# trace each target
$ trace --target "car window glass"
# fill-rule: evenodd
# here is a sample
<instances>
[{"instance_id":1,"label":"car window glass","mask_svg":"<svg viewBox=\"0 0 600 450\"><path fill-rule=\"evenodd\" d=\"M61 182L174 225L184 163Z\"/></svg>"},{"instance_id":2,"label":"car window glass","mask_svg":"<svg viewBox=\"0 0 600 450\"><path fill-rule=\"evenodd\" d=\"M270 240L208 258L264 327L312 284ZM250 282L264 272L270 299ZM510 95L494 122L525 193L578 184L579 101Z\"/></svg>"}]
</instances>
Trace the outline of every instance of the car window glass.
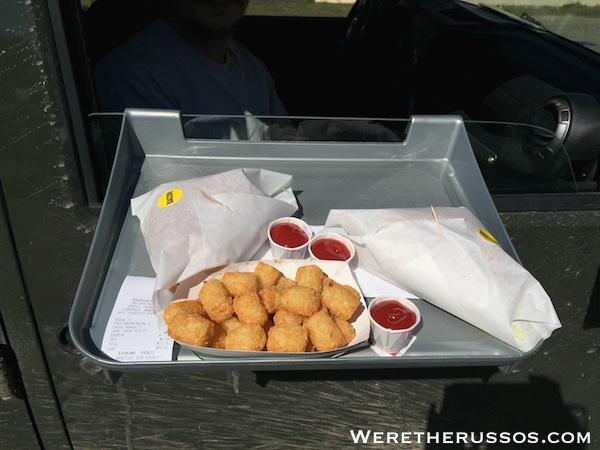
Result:
<instances>
[{"instance_id":1,"label":"car window glass","mask_svg":"<svg viewBox=\"0 0 600 450\"><path fill-rule=\"evenodd\" d=\"M508 5L482 6L480 2L448 2L457 8L440 16L438 2L380 0L382 7L369 15L370 23L359 36L360 42L354 42L349 18L356 17L355 4L301 0L250 0L248 15L252 16L237 38L270 67L279 93L291 115L354 117L386 117L381 120L301 119L304 140L358 142L401 142L404 138L403 126L410 117L426 115L460 115L464 120L473 150L490 191L494 193L521 193L598 192L598 149L596 145L600 120L600 95L595 54L578 45L561 46L565 40L539 30L546 28L597 51L600 46L600 27L586 27L600 20L600 7L518 8ZM272 131L267 137L261 135L260 126L248 134L247 118L225 119L184 117L187 137L198 139L277 139L289 140L298 136L287 133L285 124L265 120ZM110 164L116 147L122 115L96 114L90 120L94 150ZM84 12L95 0L81 0ZM283 39L274 43L272 35L281 35ZM298 49L292 52L282 50L282 46ZM418 4L422 10L403 7ZM99 42L107 42L103 30Z\"/></svg>"},{"instance_id":2,"label":"car window glass","mask_svg":"<svg viewBox=\"0 0 600 450\"><path fill-rule=\"evenodd\" d=\"M596 189L593 181L576 180L569 156L562 144L553 142L551 133L542 128L521 124L497 122L464 121L472 150L490 193L496 194L551 193L571 193ZM377 119L302 118L288 117L282 118L245 116L202 116L182 115L182 128L186 139L203 140L332 142L397 144L401 146L405 141L410 128L410 120ZM91 114L90 119L95 135L96 151L112 160L116 147L123 114Z\"/></svg>"},{"instance_id":3,"label":"car window glass","mask_svg":"<svg viewBox=\"0 0 600 450\"><path fill-rule=\"evenodd\" d=\"M578 43L600 53L600 5L593 5L588 2L556 2L557 6L547 5L536 5L536 2L526 2L530 5L518 5L516 1L483 0L478 2L470 1L468 3L475 3L499 10L511 15L525 23L544 29Z\"/></svg>"},{"instance_id":4,"label":"car window glass","mask_svg":"<svg viewBox=\"0 0 600 450\"><path fill-rule=\"evenodd\" d=\"M251 0L248 7L246 14L250 16L291 16L314 17L346 17L354 4L354 0L339 0L331 1L316 0L312 1L302 0Z\"/></svg>"},{"instance_id":5,"label":"car window glass","mask_svg":"<svg viewBox=\"0 0 600 450\"><path fill-rule=\"evenodd\" d=\"M246 14L252 16L291 16L314 17L346 17L354 4L354 0L331 0L327 1L321 0L251 0L248 7ZM95 0L80 0L82 9L86 12Z\"/></svg>"}]
</instances>

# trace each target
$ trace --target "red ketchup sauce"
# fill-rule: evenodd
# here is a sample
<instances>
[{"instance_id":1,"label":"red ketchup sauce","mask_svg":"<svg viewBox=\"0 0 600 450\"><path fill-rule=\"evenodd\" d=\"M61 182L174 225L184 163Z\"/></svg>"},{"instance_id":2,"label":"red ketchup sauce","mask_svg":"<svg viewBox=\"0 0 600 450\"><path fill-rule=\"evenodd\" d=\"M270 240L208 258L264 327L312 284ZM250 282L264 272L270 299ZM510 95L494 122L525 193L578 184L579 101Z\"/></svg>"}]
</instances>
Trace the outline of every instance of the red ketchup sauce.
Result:
<instances>
[{"instance_id":1,"label":"red ketchup sauce","mask_svg":"<svg viewBox=\"0 0 600 450\"><path fill-rule=\"evenodd\" d=\"M372 317L378 324L385 328L395 330L400 330L409 328L416 323L416 313L396 300L385 300L373 306L370 311Z\"/></svg>"},{"instance_id":2,"label":"red ketchup sauce","mask_svg":"<svg viewBox=\"0 0 600 450\"><path fill-rule=\"evenodd\" d=\"M338 260L345 261L350 258L350 250L340 241L330 238L324 238L314 241L311 245L311 251L316 258L323 260Z\"/></svg>"},{"instance_id":3,"label":"red ketchup sauce","mask_svg":"<svg viewBox=\"0 0 600 450\"><path fill-rule=\"evenodd\" d=\"M309 239L307 234L297 225L292 223L281 223L273 226L270 230L271 237L275 243L284 247L291 248L296 248L301 246L308 242Z\"/></svg>"}]
</instances>

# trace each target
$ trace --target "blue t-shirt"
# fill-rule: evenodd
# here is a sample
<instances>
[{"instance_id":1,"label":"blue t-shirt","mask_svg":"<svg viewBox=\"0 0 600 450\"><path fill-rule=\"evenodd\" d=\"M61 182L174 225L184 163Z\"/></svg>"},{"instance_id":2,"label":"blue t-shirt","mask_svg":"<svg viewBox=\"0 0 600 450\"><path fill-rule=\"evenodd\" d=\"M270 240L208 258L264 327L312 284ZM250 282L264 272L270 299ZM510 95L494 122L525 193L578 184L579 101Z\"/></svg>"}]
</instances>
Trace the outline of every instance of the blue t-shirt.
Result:
<instances>
[{"instance_id":1,"label":"blue t-shirt","mask_svg":"<svg viewBox=\"0 0 600 450\"><path fill-rule=\"evenodd\" d=\"M151 108L178 110L185 114L205 114L236 115L243 114L285 116L286 110L277 96L273 80L266 66L246 49L240 42L234 41L229 45L226 63L216 62L195 49L171 29L162 18L150 24L100 61L94 72L98 97L101 110L107 112L122 112L126 107Z\"/></svg>"}]
</instances>

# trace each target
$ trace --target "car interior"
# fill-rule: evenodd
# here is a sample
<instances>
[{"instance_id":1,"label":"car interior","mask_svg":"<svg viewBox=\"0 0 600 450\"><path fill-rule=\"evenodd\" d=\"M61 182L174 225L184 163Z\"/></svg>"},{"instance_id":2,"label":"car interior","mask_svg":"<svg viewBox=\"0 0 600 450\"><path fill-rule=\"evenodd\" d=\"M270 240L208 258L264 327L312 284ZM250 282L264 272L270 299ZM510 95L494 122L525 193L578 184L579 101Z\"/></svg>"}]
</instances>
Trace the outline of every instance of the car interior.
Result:
<instances>
[{"instance_id":1,"label":"car interior","mask_svg":"<svg viewBox=\"0 0 600 450\"><path fill-rule=\"evenodd\" d=\"M511 17L495 9L452 0L357 0L347 17L290 17L246 16L239 25L236 38L267 65L273 76L280 97L292 117L309 117L407 119L415 115L447 114L462 116L471 138L473 149L491 192L599 192L600 120L600 54L546 31L539 25L518 17ZM85 117L97 112L92 73L95 62L159 14L161 0L96 0L88 10L82 11L77 1L61 5L70 65L75 75L76 104ZM92 129L89 139L99 155L97 139ZM103 161L104 173L111 161Z\"/></svg>"}]
</instances>

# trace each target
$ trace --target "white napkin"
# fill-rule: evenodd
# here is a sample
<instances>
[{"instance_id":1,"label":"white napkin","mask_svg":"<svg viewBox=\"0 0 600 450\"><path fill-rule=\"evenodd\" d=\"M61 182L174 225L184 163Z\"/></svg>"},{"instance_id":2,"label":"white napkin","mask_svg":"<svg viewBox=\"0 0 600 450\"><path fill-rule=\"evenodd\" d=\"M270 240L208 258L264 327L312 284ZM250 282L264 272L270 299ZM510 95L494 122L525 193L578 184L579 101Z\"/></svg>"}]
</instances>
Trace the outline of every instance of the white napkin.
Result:
<instances>
[{"instance_id":1,"label":"white napkin","mask_svg":"<svg viewBox=\"0 0 600 450\"><path fill-rule=\"evenodd\" d=\"M532 350L540 341L549 337L553 331L561 326L551 300L539 282L496 243L481 236L479 230L485 230L480 221L466 208L440 208L435 209L441 227L442 235L429 208L386 209L378 210L331 210L324 228L346 236L354 242L359 266L380 276L440 308L479 328L504 342L525 352Z\"/></svg>"},{"instance_id":2,"label":"white napkin","mask_svg":"<svg viewBox=\"0 0 600 450\"><path fill-rule=\"evenodd\" d=\"M173 298L173 288L181 283L195 283L196 279L205 277L215 269L234 262L247 260L260 248L267 238L267 229L270 222L278 218L291 215L299 208L290 186L293 178L289 175L258 169L236 169L214 175L167 183L131 200L132 213L139 218L146 246L156 277L153 299L154 310L157 315L166 308Z\"/></svg>"}]
</instances>

